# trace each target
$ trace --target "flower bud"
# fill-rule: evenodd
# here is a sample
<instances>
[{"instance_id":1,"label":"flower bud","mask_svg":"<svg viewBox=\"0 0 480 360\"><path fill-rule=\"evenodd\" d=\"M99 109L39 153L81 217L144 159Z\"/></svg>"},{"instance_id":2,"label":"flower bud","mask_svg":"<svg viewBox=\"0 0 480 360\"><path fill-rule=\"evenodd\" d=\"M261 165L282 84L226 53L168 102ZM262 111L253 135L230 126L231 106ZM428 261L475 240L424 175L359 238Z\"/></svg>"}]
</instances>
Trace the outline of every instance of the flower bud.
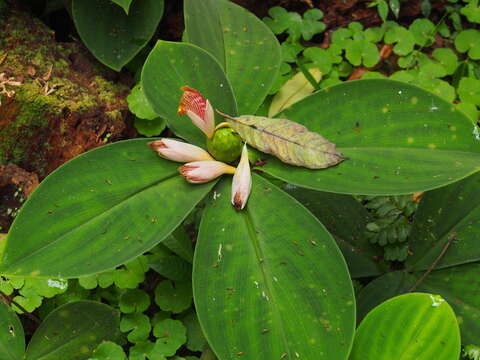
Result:
<instances>
[{"instance_id":1,"label":"flower bud","mask_svg":"<svg viewBox=\"0 0 480 360\"><path fill-rule=\"evenodd\" d=\"M235 168L224 163L217 161L212 160L208 161L197 161L188 163L182 166L178 170L179 172L188 182L196 184L197 183L203 183L208 182L218 177L223 174L232 174L235 172Z\"/></svg>"},{"instance_id":2,"label":"flower bud","mask_svg":"<svg viewBox=\"0 0 480 360\"><path fill-rule=\"evenodd\" d=\"M216 130L212 138L207 140L207 147L208 151L212 154L215 159L229 163L233 161L238 159L242 151L242 140L238 134L230 127L224 127Z\"/></svg>"},{"instance_id":3,"label":"flower bud","mask_svg":"<svg viewBox=\"0 0 480 360\"><path fill-rule=\"evenodd\" d=\"M153 150L157 152L159 156L168 160L179 162L187 162L198 161L213 160L209 153L201 148L187 143L171 139L162 139L147 143Z\"/></svg>"},{"instance_id":4,"label":"flower bud","mask_svg":"<svg viewBox=\"0 0 480 360\"><path fill-rule=\"evenodd\" d=\"M179 103L178 112L179 115L187 114L194 124L210 139L214 135L215 123L214 112L212 107L208 100L203 97L199 91L189 87L185 86L180 89L184 91Z\"/></svg>"},{"instance_id":5,"label":"flower bud","mask_svg":"<svg viewBox=\"0 0 480 360\"><path fill-rule=\"evenodd\" d=\"M246 204L251 191L252 183L250 168L248 157L248 152L246 143L243 148L240 161L233 176L231 201L236 210L240 210L244 208Z\"/></svg>"}]
</instances>

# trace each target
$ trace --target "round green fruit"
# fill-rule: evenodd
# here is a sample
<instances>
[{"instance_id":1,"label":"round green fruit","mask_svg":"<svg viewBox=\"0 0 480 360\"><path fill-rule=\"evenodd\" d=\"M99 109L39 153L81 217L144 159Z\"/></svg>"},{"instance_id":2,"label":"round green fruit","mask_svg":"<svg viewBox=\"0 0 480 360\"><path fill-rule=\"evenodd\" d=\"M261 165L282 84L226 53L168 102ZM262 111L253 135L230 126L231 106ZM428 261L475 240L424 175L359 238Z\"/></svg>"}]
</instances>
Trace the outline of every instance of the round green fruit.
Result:
<instances>
[{"instance_id":1,"label":"round green fruit","mask_svg":"<svg viewBox=\"0 0 480 360\"><path fill-rule=\"evenodd\" d=\"M227 127L216 130L212 138L207 140L207 148L210 153L216 160L225 162L229 163L239 158L242 150L242 140L239 135L232 130L234 129Z\"/></svg>"}]
</instances>

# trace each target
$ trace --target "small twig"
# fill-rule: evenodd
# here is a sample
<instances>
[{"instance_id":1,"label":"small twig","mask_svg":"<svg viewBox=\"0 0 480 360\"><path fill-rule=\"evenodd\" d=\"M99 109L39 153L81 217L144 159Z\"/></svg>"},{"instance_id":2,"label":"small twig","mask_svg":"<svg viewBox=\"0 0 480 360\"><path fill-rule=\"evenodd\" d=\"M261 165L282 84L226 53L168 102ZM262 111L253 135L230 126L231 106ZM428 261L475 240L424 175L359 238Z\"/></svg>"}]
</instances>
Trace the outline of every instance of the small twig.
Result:
<instances>
[{"instance_id":1,"label":"small twig","mask_svg":"<svg viewBox=\"0 0 480 360\"><path fill-rule=\"evenodd\" d=\"M34 315L30 313L22 306L15 301L7 295L4 292L0 291L0 296L4 302L8 305L12 304L16 306L22 313L33 321L38 325L40 325L41 321Z\"/></svg>"},{"instance_id":2,"label":"small twig","mask_svg":"<svg viewBox=\"0 0 480 360\"><path fill-rule=\"evenodd\" d=\"M417 281L407 292L411 292L414 291L435 268L438 263L443 257L451 244L455 238L457 234L456 232L452 232L449 236L447 243L445 244L440 253L435 260L431 265L425 272Z\"/></svg>"}]
</instances>

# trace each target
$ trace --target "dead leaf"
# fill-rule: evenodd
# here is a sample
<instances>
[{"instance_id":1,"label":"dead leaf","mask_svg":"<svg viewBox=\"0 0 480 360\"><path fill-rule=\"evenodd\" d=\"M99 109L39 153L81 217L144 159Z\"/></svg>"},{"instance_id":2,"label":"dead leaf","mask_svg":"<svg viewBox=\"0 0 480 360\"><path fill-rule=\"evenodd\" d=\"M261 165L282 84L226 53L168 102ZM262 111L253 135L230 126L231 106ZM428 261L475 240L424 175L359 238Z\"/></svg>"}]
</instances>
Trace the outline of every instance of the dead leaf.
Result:
<instances>
[{"instance_id":1,"label":"dead leaf","mask_svg":"<svg viewBox=\"0 0 480 360\"><path fill-rule=\"evenodd\" d=\"M302 72L299 72L285 83L273 98L269 109L268 116L271 117L301 100L315 91L314 87L312 85L306 78ZM308 70L312 76L317 82L321 80L322 74L318 68L313 68Z\"/></svg>"},{"instance_id":2,"label":"dead leaf","mask_svg":"<svg viewBox=\"0 0 480 360\"><path fill-rule=\"evenodd\" d=\"M337 164L345 159L341 153L336 149L336 145L332 143L317 133L309 131L306 127L295 122L285 119L271 118L249 115L245 115L238 117L232 117L217 110L221 115L225 117L231 126L242 138L249 145L261 151L275 156L285 163L312 169L317 169L326 168Z\"/></svg>"}]
</instances>

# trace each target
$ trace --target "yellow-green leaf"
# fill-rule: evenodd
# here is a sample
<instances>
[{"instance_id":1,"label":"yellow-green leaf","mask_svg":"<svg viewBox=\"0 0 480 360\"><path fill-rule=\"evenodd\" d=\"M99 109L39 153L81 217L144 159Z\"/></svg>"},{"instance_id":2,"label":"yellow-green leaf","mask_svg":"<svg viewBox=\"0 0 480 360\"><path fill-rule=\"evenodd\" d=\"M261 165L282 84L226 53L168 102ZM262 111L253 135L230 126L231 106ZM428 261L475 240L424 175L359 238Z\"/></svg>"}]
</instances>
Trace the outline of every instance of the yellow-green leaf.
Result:
<instances>
[{"instance_id":1,"label":"yellow-green leaf","mask_svg":"<svg viewBox=\"0 0 480 360\"><path fill-rule=\"evenodd\" d=\"M317 133L309 131L306 127L295 122L285 119L269 118L250 115L244 115L237 117L232 117L226 114L219 113L225 117L233 129L250 145L263 152L274 155L282 161L289 164L314 169L326 168L335 165L344 160L343 155L336 149L336 145L332 143Z\"/></svg>"},{"instance_id":2,"label":"yellow-green leaf","mask_svg":"<svg viewBox=\"0 0 480 360\"><path fill-rule=\"evenodd\" d=\"M315 89L312 84L308 81L303 73L299 72L285 83L273 98L269 109L268 116L271 117L301 100L315 91ZM308 69L313 78L318 82L322 76L321 70L317 68Z\"/></svg>"}]
</instances>

